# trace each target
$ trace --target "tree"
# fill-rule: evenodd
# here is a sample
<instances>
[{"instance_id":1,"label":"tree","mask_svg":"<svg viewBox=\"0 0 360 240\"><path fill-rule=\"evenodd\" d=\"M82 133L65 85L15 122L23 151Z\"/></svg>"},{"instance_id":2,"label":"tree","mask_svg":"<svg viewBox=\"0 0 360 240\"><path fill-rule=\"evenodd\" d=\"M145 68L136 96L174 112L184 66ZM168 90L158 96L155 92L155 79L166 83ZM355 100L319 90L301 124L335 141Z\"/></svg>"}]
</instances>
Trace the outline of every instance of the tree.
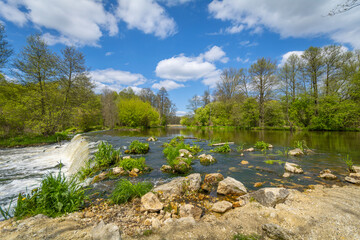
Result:
<instances>
[{"instance_id":1,"label":"tree","mask_svg":"<svg viewBox=\"0 0 360 240\"><path fill-rule=\"evenodd\" d=\"M176 115L176 108L175 106L168 97L168 94L165 88L163 86L159 91L156 96L156 107L160 115L160 119L161 125L165 126L168 124L169 118Z\"/></svg>"},{"instance_id":2,"label":"tree","mask_svg":"<svg viewBox=\"0 0 360 240\"><path fill-rule=\"evenodd\" d=\"M342 59L342 53L341 46L331 45L329 46L325 46L323 49L323 59L325 76L324 81L325 94L326 96L331 95L335 93L337 88L336 86L339 79L340 70L339 66Z\"/></svg>"},{"instance_id":3,"label":"tree","mask_svg":"<svg viewBox=\"0 0 360 240\"><path fill-rule=\"evenodd\" d=\"M0 71L5 66L13 52L13 50L10 46L7 40L6 39L5 28L0 22Z\"/></svg>"},{"instance_id":4,"label":"tree","mask_svg":"<svg viewBox=\"0 0 360 240\"><path fill-rule=\"evenodd\" d=\"M218 100L224 102L229 100L233 98L239 91L239 86L242 80L243 74L244 76L244 72L243 68L238 70L233 68L224 69L220 77L220 81L217 83L216 88L215 94Z\"/></svg>"},{"instance_id":5,"label":"tree","mask_svg":"<svg viewBox=\"0 0 360 240\"><path fill-rule=\"evenodd\" d=\"M205 90L203 96L202 95L202 100L203 106L205 106L211 102L210 90L209 92L209 90Z\"/></svg>"},{"instance_id":6,"label":"tree","mask_svg":"<svg viewBox=\"0 0 360 240\"><path fill-rule=\"evenodd\" d=\"M249 71L254 89L257 93L259 102L259 123L260 127L264 127L264 119L265 115L264 108L265 101L269 99L276 83L276 78L274 74L276 70L276 66L275 62L271 61L270 59L260 58L257 62L251 65Z\"/></svg>"},{"instance_id":7,"label":"tree","mask_svg":"<svg viewBox=\"0 0 360 240\"><path fill-rule=\"evenodd\" d=\"M328 15L331 16L349 11L354 8L360 6L360 1L358 0L346 0L344 3L340 4L338 4L335 8L330 11Z\"/></svg>"},{"instance_id":8,"label":"tree","mask_svg":"<svg viewBox=\"0 0 360 240\"><path fill-rule=\"evenodd\" d=\"M132 98L128 99L124 98L118 104L119 119L120 123L124 126L135 127L141 127L139 126L147 127L158 124L159 117L159 113L151 106L149 102L144 102L138 98Z\"/></svg>"},{"instance_id":9,"label":"tree","mask_svg":"<svg viewBox=\"0 0 360 240\"><path fill-rule=\"evenodd\" d=\"M197 109L201 106L201 97L195 94L190 100L189 98L189 105L187 105L187 109L191 110L193 113L194 114L195 114Z\"/></svg>"},{"instance_id":10,"label":"tree","mask_svg":"<svg viewBox=\"0 0 360 240\"><path fill-rule=\"evenodd\" d=\"M317 115L318 95L319 97L318 84L319 80L324 71L323 66L323 62L322 49L317 47L310 47L303 53L302 57L305 61L304 69L307 75L310 79L312 92L312 96L314 100L315 106L315 115Z\"/></svg>"},{"instance_id":11,"label":"tree","mask_svg":"<svg viewBox=\"0 0 360 240\"><path fill-rule=\"evenodd\" d=\"M49 91L55 87L50 85L49 83L57 79L59 72L59 64L58 66L59 59L57 55L50 50L45 42L38 33L27 38L27 44L20 53L15 60L13 66L15 70L13 73L18 79L27 84L27 86L33 88L37 93L34 97L34 101L38 102L38 107L34 110L40 110L36 113L36 117L35 121L42 121L42 125L39 126L40 130L45 136L54 133L56 130L56 115L52 114L55 111L54 106L50 106L50 99L52 96Z\"/></svg>"},{"instance_id":12,"label":"tree","mask_svg":"<svg viewBox=\"0 0 360 240\"><path fill-rule=\"evenodd\" d=\"M152 105L150 106L155 106L156 102L156 96L153 91L149 88L143 88L138 95L142 101L147 102L148 102Z\"/></svg>"},{"instance_id":13,"label":"tree","mask_svg":"<svg viewBox=\"0 0 360 240\"><path fill-rule=\"evenodd\" d=\"M117 93L106 88L107 89L104 89L101 96L102 114L104 125L107 127L114 128L118 122L118 109L116 105Z\"/></svg>"}]
</instances>

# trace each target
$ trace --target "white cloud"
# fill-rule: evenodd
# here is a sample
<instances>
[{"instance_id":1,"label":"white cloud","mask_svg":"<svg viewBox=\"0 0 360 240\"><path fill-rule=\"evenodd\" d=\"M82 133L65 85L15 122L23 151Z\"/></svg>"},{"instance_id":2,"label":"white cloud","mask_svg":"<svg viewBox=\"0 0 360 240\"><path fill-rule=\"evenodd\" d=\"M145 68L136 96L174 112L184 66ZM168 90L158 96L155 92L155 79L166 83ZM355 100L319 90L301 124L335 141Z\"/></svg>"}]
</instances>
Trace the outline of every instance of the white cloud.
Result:
<instances>
[{"instance_id":1,"label":"white cloud","mask_svg":"<svg viewBox=\"0 0 360 240\"><path fill-rule=\"evenodd\" d=\"M158 2L164 2L167 6L171 7L184 4L188 3L194 0L161 0Z\"/></svg>"},{"instance_id":2,"label":"white cloud","mask_svg":"<svg viewBox=\"0 0 360 240\"><path fill-rule=\"evenodd\" d=\"M106 51L105 56L110 56L114 54L114 52L107 52Z\"/></svg>"},{"instance_id":3,"label":"white cloud","mask_svg":"<svg viewBox=\"0 0 360 240\"><path fill-rule=\"evenodd\" d=\"M107 87L108 88L117 92L121 90L122 88L131 86L133 88L146 82L146 78L142 75L140 74L132 73L125 71L117 70L110 68L108 69L100 70L96 70L92 71L89 73L91 78L94 82L96 86L96 92L101 92L102 89Z\"/></svg>"},{"instance_id":4,"label":"white cloud","mask_svg":"<svg viewBox=\"0 0 360 240\"><path fill-rule=\"evenodd\" d=\"M229 59L229 58L226 57L226 53L222 50L222 48L217 46L213 46L211 49L204 53L205 54L199 55L201 56L207 61L212 62L216 61L220 61L224 63L227 63Z\"/></svg>"},{"instance_id":5,"label":"white cloud","mask_svg":"<svg viewBox=\"0 0 360 240\"><path fill-rule=\"evenodd\" d=\"M249 40L246 40L239 42L240 45L244 47L251 47L256 46L259 44L256 42L250 42Z\"/></svg>"},{"instance_id":6,"label":"white cloud","mask_svg":"<svg viewBox=\"0 0 360 240\"><path fill-rule=\"evenodd\" d=\"M167 15L163 7L153 0L118 0L119 7L116 12L118 17L122 20L127 23L128 28L131 29L135 28L140 30L147 34L153 34L158 37L163 38L174 35L176 32L176 24L173 19L168 16Z\"/></svg>"},{"instance_id":7,"label":"white cloud","mask_svg":"<svg viewBox=\"0 0 360 240\"><path fill-rule=\"evenodd\" d=\"M191 80L201 80L204 84L209 86L214 87L220 78L221 71L216 67L215 62L218 61L225 63L229 60L222 48L217 46L213 46L212 48L204 53L199 54L199 56L193 57L188 57L183 54L178 55L171 58L162 60L158 63L155 71L157 76L164 79L183 82Z\"/></svg>"},{"instance_id":8,"label":"white cloud","mask_svg":"<svg viewBox=\"0 0 360 240\"><path fill-rule=\"evenodd\" d=\"M254 33L261 32L264 27L271 31L279 33L282 38L293 37L310 37L325 36L341 43L348 43L356 48L360 48L360 24L360 15L358 11L354 10L341 14L336 15L332 17L326 16L330 10L337 6L338 1L334 0L309 0L295 1L273 0L274 1L262 0L255 1L249 0L240 1L236 0L222 0L224 1L213 0L208 7L209 11L214 18L224 21L230 21L233 26L243 25Z\"/></svg>"},{"instance_id":9,"label":"white cloud","mask_svg":"<svg viewBox=\"0 0 360 240\"><path fill-rule=\"evenodd\" d=\"M232 34L239 33L245 28L244 25L240 24L241 25L236 25L226 28L226 32Z\"/></svg>"},{"instance_id":10,"label":"white cloud","mask_svg":"<svg viewBox=\"0 0 360 240\"><path fill-rule=\"evenodd\" d=\"M247 63L251 60L249 58L243 59L239 57L237 57L236 60L238 62L243 63Z\"/></svg>"},{"instance_id":11,"label":"white cloud","mask_svg":"<svg viewBox=\"0 0 360 240\"><path fill-rule=\"evenodd\" d=\"M11 6L15 17L8 17L1 6L0 14L9 21L22 25L26 22L25 17L37 27L55 30L60 34L56 36L48 33L44 34L44 38L51 44L60 43L66 44L91 45L97 45L97 42L102 35L102 28L108 31L110 36L116 35L118 32L117 22L115 17L104 9L101 1L83 0L79 0L75 1L71 0L39 0L35 1L31 0L17 0L15 4L8 4L7 7ZM0 2L3 6L5 4Z\"/></svg>"},{"instance_id":12,"label":"white cloud","mask_svg":"<svg viewBox=\"0 0 360 240\"><path fill-rule=\"evenodd\" d=\"M152 88L157 89L161 89L163 87L168 91L179 88L184 87L186 86L183 84L176 83L175 81L169 80L163 80L165 81L161 81L158 83L154 83L152 86Z\"/></svg>"},{"instance_id":13,"label":"white cloud","mask_svg":"<svg viewBox=\"0 0 360 240\"><path fill-rule=\"evenodd\" d=\"M279 64L277 65L280 67L282 67L286 62L289 57L294 54L300 57L302 56L300 55L302 55L304 51L291 51L289 52L288 52L283 55L282 54L282 58Z\"/></svg>"},{"instance_id":14,"label":"white cloud","mask_svg":"<svg viewBox=\"0 0 360 240\"><path fill-rule=\"evenodd\" d=\"M18 9L16 2L12 1L7 1L6 3L2 1L0 1L0 16L4 17L7 20L16 24L17 25L22 26L27 22L26 15Z\"/></svg>"},{"instance_id":15,"label":"white cloud","mask_svg":"<svg viewBox=\"0 0 360 240\"><path fill-rule=\"evenodd\" d=\"M176 116L184 116L188 113L186 111L176 111Z\"/></svg>"}]
</instances>

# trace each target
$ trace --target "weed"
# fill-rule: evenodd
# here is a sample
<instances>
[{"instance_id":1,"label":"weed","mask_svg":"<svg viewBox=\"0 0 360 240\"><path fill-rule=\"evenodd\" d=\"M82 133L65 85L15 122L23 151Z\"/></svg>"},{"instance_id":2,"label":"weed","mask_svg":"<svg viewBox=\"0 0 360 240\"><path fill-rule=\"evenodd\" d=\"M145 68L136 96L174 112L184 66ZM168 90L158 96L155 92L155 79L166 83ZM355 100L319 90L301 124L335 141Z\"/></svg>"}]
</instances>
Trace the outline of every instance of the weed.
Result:
<instances>
[{"instance_id":1,"label":"weed","mask_svg":"<svg viewBox=\"0 0 360 240\"><path fill-rule=\"evenodd\" d=\"M91 167L92 163L92 161L90 160L85 163L85 166L81 167L79 171L78 172L78 176L81 181L87 178L88 177L92 176L96 171L95 169Z\"/></svg>"},{"instance_id":2,"label":"weed","mask_svg":"<svg viewBox=\"0 0 360 240\"><path fill-rule=\"evenodd\" d=\"M208 146L212 146L213 144L220 143L222 142L221 138L214 138L210 140Z\"/></svg>"},{"instance_id":3,"label":"weed","mask_svg":"<svg viewBox=\"0 0 360 240\"><path fill-rule=\"evenodd\" d=\"M215 148L216 149L212 149L211 152L222 153L227 153L231 151L231 150L228 143L227 143L223 145Z\"/></svg>"},{"instance_id":4,"label":"weed","mask_svg":"<svg viewBox=\"0 0 360 240\"><path fill-rule=\"evenodd\" d=\"M0 137L0 147L6 147L25 146L29 146L42 144L47 143L45 144L51 143L55 143L59 142L63 140L68 140L68 137L66 133L55 133L54 135L48 136L38 135L40 136L20 136L8 138L4 138Z\"/></svg>"},{"instance_id":5,"label":"weed","mask_svg":"<svg viewBox=\"0 0 360 240\"><path fill-rule=\"evenodd\" d=\"M348 153L346 156L347 157L345 157L342 159L346 164L348 168L349 172L354 172L353 166L353 162L350 156L349 155Z\"/></svg>"},{"instance_id":6,"label":"weed","mask_svg":"<svg viewBox=\"0 0 360 240\"><path fill-rule=\"evenodd\" d=\"M150 148L149 149L149 144L147 143L141 143L140 141L136 140L132 142L129 147L131 155L132 154L144 154L148 153Z\"/></svg>"},{"instance_id":7,"label":"weed","mask_svg":"<svg viewBox=\"0 0 360 240\"><path fill-rule=\"evenodd\" d=\"M35 189L29 194L24 194L20 193L18 198L14 216L20 218L26 216L32 216L40 213L49 216L53 217L78 210L83 203L85 196L84 191L76 181L74 177L70 180L66 179L65 175L59 171L58 175L48 174L42 181L39 189Z\"/></svg>"},{"instance_id":8,"label":"weed","mask_svg":"<svg viewBox=\"0 0 360 240\"><path fill-rule=\"evenodd\" d=\"M267 164L271 164L271 165L275 163L278 163L280 165L286 162L279 160L265 160L267 161L263 161Z\"/></svg>"},{"instance_id":9,"label":"weed","mask_svg":"<svg viewBox=\"0 0 360 240\"><path fill-rule=\"evenodd\" d=\"M123 179L121 179L117 184L115 189L112 193L110 198L113 203L118 204L125 203L131 200L136 197L141 197L151 190L153 186L150 182L140 182L136 184L132 184L129 180Z\"/></svg>"},{"instance_id":10,"label":"weed","mask_svg":"<svg viewBox=\"0 0 360 240\"><path fill-rule=\"evenodd\" d=\"M110 167L110 166L115 164L120 158L120 150L115 150L111 144L103 142L101 142L98 146L98 150L94 155L94 159L96 167L101 168L105 168Z\"/></svg>"},{"instance_id":11,"label":"weed","mask_svg":"<svg viewBox=\"0 0 360 240\"><path fill-rule=\"evenodd\" d=\"M164 143L163 146L164 147L172 146L175 147L181 143L184 143L184 139L186 139L182 136L178 136L174 138L168 143Z\"/></svg>"},{"instance_id":12,"label":"weed","mask_svg":"<svg viewBox=\"0 0 360 240\"><path fill-rule=\"evenodd\" d=\"M188 148L187 148L191 153L196 154L204 150L198 145L194 144L194 145Z\"/></svg>"},{"instance_id":13,"label":"weed","mask_svg":"<svg viewBox=\"0 0 360 240\"><path fill-rule=\"evenodd\" d=\"M137 159L130 158L124 159L119 161L119 167L121 167L126 171L130 171L135 168L140 169L138 170L142 171L148 166L145 163L145 158L142 157Z\"/></svg>"},{"instance_id":14,"label":"weed","mask_svg":"<svg viewBox=\"0 0 360 240\"><path fill-rule=\"evenodd\" d=\"M296 141L294 142L294 146L295 148L299 148L300 149L304 152L304 149L308 149L307 144L306 146L306 141L304 140L300 140L302 141Z\"/></svg>"},{"instance_id":15,"label":"weed","mask_svg":"<svg viewBox=\"0 0 360 240\"><path fill-rule=\"evenodd\" d=\"M237 152L243 152L245 144L246 143L240 143L242 144L238 144L240 145L236 148Z\"/></svg>"},{"instance_id":16,"label":"weed","mask_svg":"<svg viewBox=\"0 0 360 240\"><path fill-rule=\"evenodd\" d=\"M7 209L2 209L4 208L0 207L0 213L5 220L6 220L12 217L10 213L11 205L13 200L12 199Z\"/></svg>"},{"instance_id":17,"label":"weed","mask_svg":"<svg viewBox=\"0 0 360 240\"><path fill-rule=\"evenodd\" d=\"M246 234L237 234L233 236L233 240L260 240L261 238L262 237L256 234L244 235Z\"/></svg>"},{"instance_id":18,"label":"weed","mask_svg":"<svg viewBox=\"0 0 360 240\"><path fill-rule=\"evenodd\" d=\"M148 230L144 230L143 235L145 236L149 236L153 233L152 229L146 229Z\"/></svg>"},{"instance_id":19,"label":"weed","mask_svg":"<svg viewBox=\"0 0 360 240\"><path fill-rule=\"evenodd\" d=\"M277 154L281 155L285 157L288 157L289 149L290 148L285 148L283 151L279 150L278 149Z\"/></svg>"},{"instance_id":20,"label":"weed","mask_svg":"<svg viewBox=\"0 0 360 240\"><path fill-rule=\"evenodd\" d=\"M262 149L260 150L267 149L268 149L270 145L271 144L266 143L263 141L258 141L256 142L254 147L257 149Z\"/></svg>"}]
</instances>

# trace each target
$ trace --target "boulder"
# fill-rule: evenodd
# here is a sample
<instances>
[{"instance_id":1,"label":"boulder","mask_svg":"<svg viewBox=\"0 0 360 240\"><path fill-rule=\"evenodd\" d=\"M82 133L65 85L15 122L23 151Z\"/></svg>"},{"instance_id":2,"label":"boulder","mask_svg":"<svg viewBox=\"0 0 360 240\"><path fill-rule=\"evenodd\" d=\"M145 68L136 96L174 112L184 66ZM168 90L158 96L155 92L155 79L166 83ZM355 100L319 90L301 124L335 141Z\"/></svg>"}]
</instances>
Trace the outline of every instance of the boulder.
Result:
<instances>
[{"instance_id":1,"label":"boulder","mask_svg":"<svg viewBox=\"0 0 360 240\"><path fill-rule=\"evenodd\" d=\"M324 169L326 170L321 171L319 177L322 178L329 180L333 180L337 179L337 176L336 176L330 172L332 171L328 169Z\"/></svg>"},{"instance_id":2,"label":"boulder","mask_svg":"<svg viewBox=\"0 0 360 240\"><path fill-rule=\"evenodd\" d=\"M202 209L196 206L189 204L185 204L180 207L180 211L179 213L180 217L192 217L196 220L200 220L203 211L202 210Z\"/></svg>"},{"instance_id":3,"label":"boulder","mask_svg":"<svg viewBox=\"0 0 360 240\"><path fill-rule=\"evenodd\" d=\"M151 192L148 192L148 193L143 196L142 196L141 200L142 208L143 211L154 212L155 212L159 211L163 209L163 205L159 200L155 194Z\"/></svg>"},{"instance_id":4,"label":"boulder","mask_svg":"<svg viewBox=\"0 0 360 240\"><path fill-rule=\"evenodd\" d=\"M288 155L293 156L299 156L304 155L303 151L299 148L295 148L295 149L289 151L288 154Z\"/></svg>"},{"instance_id":5,"label":"boulder","mask_svg":"<svg viewBox=\"0 0 360 240\"><path fill-rule=\"evenodd\" d=\"M182 217L178 219L177 220L176 222L178 226L178 224L187 226L191 225L195 225L196 223L195 219L192 217Z\"/></svg>"},{"instance_id":6,"label":"boulder","mask_svg":"<svg viewBox=\"0 0 360 240\"><path fill-rule=\"evenodd\" d=\"M161 223L159 219L155 218L153 218L152 217L151 222L152 229L159 229L161 227Z\"/></svg>"},{"instance_id":7,"label":"boulder","mask_svg":"<svg viewBox=\"0 0 360 240\"><path fill-rule=\"evenodd\" d=\"M244 185L240 182L233 178L229 177L228 177L223 180L219 182L217 192L218 194L229 195L237 195L237 196L246 194L247 192L247 191Z\"/></svg>"},{"instance_id":8,"label":"boulder","mask_svg":"<svg viewBox=\"0 0 360 240\"><path fill-rule=\"evenodd\" d=\"M91 232L92 238L94 240L121 240L120 231L119 232L119 227L113 223L105 224L103 220L101 220L101 222L96 226L95 226Z\"/></svg>"},{"instance_id":9,"label":"boulder","mask_svg":"<svg viewBox=\"0 0 360 240\"><path fill-rule=\"evenodd\" d=\"M200 160L200 163L205 164L211 164L216 162L215 158L213 156L204 154L202 154L198 156Z\"/></svg>"},{"instance_id":10,"label":"boulder","mask_svg":"<svg viewBox=\"0 0 360 240\"><path fill-rule=\"evenodd\" d=\"M350 173L349 176L345 177L345 181L355 184L360 184L360 173Z\"/></svg>"},{"instance_id":11,"label":"boulder","mask_svg":"<svg viewBox=\"0 0 360 240\"><path fill-rule=\"evenodd\" d=\"M190 166L187 162L180 158L179 162L177 164L173 165L172 169L173 171L181 174L186 173L191 169L191 164Z\"/></svg>"},{"instance_id":12,"label":"boulder","mask_svg":"<svg viewBox=\"0 0 360 240\"><path fill-rule=\"evenodd\" d=\"M279 203L283 203L289 195L290 194L289 190L288 190L284 188L263 188L251 193L250 192L250 196L256 200L256 201L265 206L270 207L274 207Z\"/></svg>"},{"instance_id":13,"label":"boulder","mask_svg":"<svg viewBox=\"0 0 360 240\"><path fill-rule=\"evenodd\" d=\"M155 137L150 137L146 140L150 142L150 141L154 141L152 142L159 140Z\"/></svg>"},{"instance_id":14,"label":"boulder","mask_svg":"<svg viewBox=\"0 0 360 240\"><path fill-rule=\"evenodd\" d=\"M303 173L303 172L302 168L298 165L294 163L292 163L286 162L285 165L285 170L289 172L294 173L300 174Z\"/></svg>"},{"instance_id":15,"label":"boulder","mask_svg":"<svg viewBox=\"0 0 360 240\"><path fill-rule=\"evenodd\" d=\"M161 165L163 166L159 169L163 172L171 172L172 170L171 166L167 165Z\"/></svg>"},{"instance_id":16,"label":"boulder","mask_svg":"<svg viewBox=\"0 0 360 240\"><path fill-rule=\"evenodd\" d=\"M270 239L283 240L293 240L294 238L294 234L291 232L287 230L276 224L264 224L262 227L262 229L265 233Z\"/></svg>"},{"instance_id":17,"label":"boulder","mask_svg":"<svg viewBox=\"0 0 360 240\"><path fill-rule=\"evenodd\" d=\"M255 151L255 150L252 146L251 148L245 149L244 152L251 152Z\"/></svg>"},{"instance_id":18,"label":"boulder","mask_svg":"<svg viewBox=\"0 0 360 240\"><path fill-rule=\"evenodd\" d=\"M121 174L125 173L124 172L123 168L121 167L114 167L112 170L112 174L116 175Z\"/></svg>"},{"instance_id":19,"label":"boulder","mask_svg":"<svg viewBox=\"0 0 360 240\"><path fill-rule=\"evenodd\" d=\"M183 177L177 178L168 183L159 186L154 189L154 192L157 192L164 195L165 196L176 195L180 196L181 195L186 191L190 191L195 192L199 190L200 189L201 177L199 173L195 173L195 174L188 175L187 177Z\"/></svg>"},{"instance_id":20,"label":"boulder","mask_svg":"<svg viewBox=\"0 0 360 240\"><path fill-rule=\"evenodd\" d=\"M94 177L91 183L93 184L94 183L104 180L107 176L108 172L104 171L106 172L103 172Z\"/></svg>"},{"instance_id":21,"label":"boulder","mask_svg":"<svg viewBox=\"0 0 360 240\"><path fill-rule=\"evenodd\" d=\"M122 160L123 159L131 159L131 156L123 156Z\"/></svg>"},{"instance_id":22,"label":"boulder","mask_svg":"<svg viewBox=\"0 0 360 240\"><path fill-rule=\"evenodd\" d=\"M264 182L256 182L254 185L254 187L258 188L264 185L266 183Z\"/></svg>"},{"instance_id":23,"label":"boulder","mask_svg":"<svg viewBox=\"0 0 360 240\"><path fill-rule=\"evenodd\" d=\"M217 202L212 206L211 211L219 213L225 213L227 211L232 208L233 204L227 201L221 201Z\"/></svg>"},{"instance_id":24,"label":"boulder","mask_svg":"<svg viewBox=\"0 0 360 240\"><path fill-rule=\"evenodd\" d=\"M269 150L271 148L273 148L273 146L274 145L270 144L268 146Z\"/></svg>"},{"instance_id":25,"label":"boulder","mask_svg":"<svg viewBox=\"0 0 360 240\"><path fill-rule=\"evenodd\" d=\"M186 149L181 149L179 150L180 156L181 157L186 157L193 158L192 154L191 153L191 152Z\"/></svg>"},{"instance_id":26,"label":"boulder","mask_svg":"<svg viewBox=\"0 0 360 240\"><path fill-rule=\"evenodd\" d=\"M210 174L206 174L204 179L204 183L209 184L216 184L224 179L224 176L220 173L212 173Z\"/></svg>"},{"instance_id":27,"label":"boulder","mask_svg":"<svg viewBox=\"0 0 360 240\"><path fill-rule=\"evenodd\" d=\"M357 166L353 165L352 168L353 172L356 173L360 173L360 166Z\"/></svg>"}]
</instances>

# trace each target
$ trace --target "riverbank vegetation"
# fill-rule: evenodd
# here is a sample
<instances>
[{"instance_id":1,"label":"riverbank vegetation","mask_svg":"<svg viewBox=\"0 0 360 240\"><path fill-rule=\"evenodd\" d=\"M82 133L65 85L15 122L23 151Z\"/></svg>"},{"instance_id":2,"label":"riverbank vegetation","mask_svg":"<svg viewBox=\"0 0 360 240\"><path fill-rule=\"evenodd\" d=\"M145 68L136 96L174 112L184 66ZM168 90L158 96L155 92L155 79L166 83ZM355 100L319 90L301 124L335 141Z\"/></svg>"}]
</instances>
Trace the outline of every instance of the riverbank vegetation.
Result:
<instances>
[{"instance_id":1,"label":"riverbank vegetation","mask_svg":"<svg viewBox=\"0 0 360 240\"><path fill-rule=\"evenodd\" d=\"M189 110L193 113L182 118L181 123L188 126L234 126L242 128L257 128L264 129L268 128L287 129L334 130L359 130L360 123L360 51L346 51L342 46L333 45L322 47L310 47L301 54L293 54L277 65L275 61L265 58L260 58L247 69L243 68L237 69L233 68L224 70L213 94L212 100L209 91L205 91L203 97L196 95L189 101Z\"/></svg>"},{"instance_id":2,"label":"riverbank vegetation","mask_svg":"<svg viewBox=\"0 0 360 240\"><path fill-rule=\"evenodd\" d=\"M151 89L143 89L137 94L129 87L117 93L106 88L101 94L95 93L95 85L88 71L83 53L74 47L66 47L58 53L52 51L47 44L39 34L30 35L21 51L15 54L6 38L5 30L2 24L0 23L0 69L0 140L3 146L25 145L32 144L30 140L12 144L11 141L17 141L14 137L23 136L29 139L34 136L44 136L44 140L40 137L33 138L36 143L48 142L45 138L58 138L55 133L71 129L75 132L84 132L98 129L124 127L139 127L164 126L174 121L176 108L171 101L165 88L160 89L156 95Z\"/></svg>"}]
</instances>

